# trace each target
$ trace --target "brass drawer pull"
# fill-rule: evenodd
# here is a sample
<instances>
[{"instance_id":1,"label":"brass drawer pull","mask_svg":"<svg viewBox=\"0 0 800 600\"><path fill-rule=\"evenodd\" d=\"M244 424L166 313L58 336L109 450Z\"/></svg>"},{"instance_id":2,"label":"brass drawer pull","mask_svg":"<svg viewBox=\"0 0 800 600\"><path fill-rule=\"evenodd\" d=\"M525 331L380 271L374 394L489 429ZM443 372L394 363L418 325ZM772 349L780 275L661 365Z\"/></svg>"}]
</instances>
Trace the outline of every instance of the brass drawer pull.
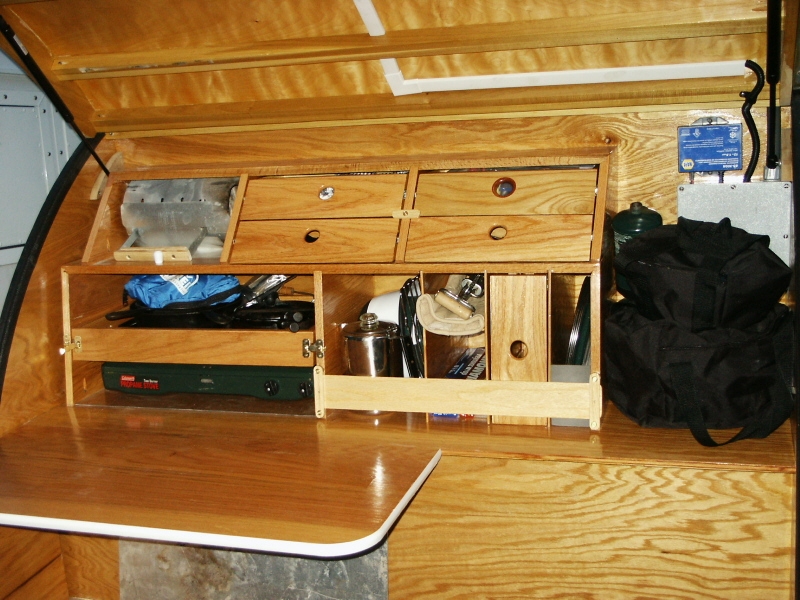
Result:
<instances>
[{"instance_id":1,"label":"brass drawer pull","mask_svg":"<svg viewBox=\"0 0 800 600\"><path fill-rule=\"evenodd\" d=\"M512 195L516 189L516 184L513 178L504 177L496 180L491 188L494 195L500 198L506 198Z\"/></svg>"}]
</instances>

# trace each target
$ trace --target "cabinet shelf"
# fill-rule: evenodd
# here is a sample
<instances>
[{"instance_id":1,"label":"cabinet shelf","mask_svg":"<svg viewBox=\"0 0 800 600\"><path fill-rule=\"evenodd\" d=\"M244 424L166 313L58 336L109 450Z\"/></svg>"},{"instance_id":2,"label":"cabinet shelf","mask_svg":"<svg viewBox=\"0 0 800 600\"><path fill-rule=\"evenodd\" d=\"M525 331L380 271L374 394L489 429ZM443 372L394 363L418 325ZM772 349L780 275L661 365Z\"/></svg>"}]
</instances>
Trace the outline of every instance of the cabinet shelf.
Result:
<instances>
[{"instance_id":1,"label":"cabinet shelf","mask_svg":"<svg viewBox=\"0 0 800 600\"><path fill-rule=\"evenodd\" d=\"M99 374L103 361L184 364L286 366L314 367L315 413L323 418L329 409L384 410L481 414L516 422L546 424L550 418L582 419L598 429L602 410L599 341L603 231L609 157L578 153L548 162L540 157L529 159L529 170L523 157L501 159L494 168L485 159L396 164L382 172L353 172L352 164L322 173L318 165L276 169L254 168L239 174L239 185L221 258L155 265L151 262L115 262L111 252L125 234L117 214L128 181L143 178L139 171L112 176L104 194L83 261L64 266L65 336L69 401L80 402L103 389ZM101 316L119 306L119 295L127 277L137 274L190 274L233 274L242 278L260 274L300 275L305 292L314 296L316 318L313 330L296 332L247 329L151 329L110 326ZM341 327L356 320L372 298L401 288L406 279L420 277L423 293L434 295L450 274L484 273L486 330L479 336L423 334L425 378L366 378L347 375ZM587 276L591 282L591 319L590 356L584 379L571 383L553 381L552 365L563 362L563 338L575 312L580 285ZM487 369L480 380L447 380L445 374L467 347L485 347ZM324 345L324 353L303 356L303 341ZM159 178L181 177L181 169L158 171ZM219 174L211 169L192 172L197 178Z\"/></svg>"}]
</instances>

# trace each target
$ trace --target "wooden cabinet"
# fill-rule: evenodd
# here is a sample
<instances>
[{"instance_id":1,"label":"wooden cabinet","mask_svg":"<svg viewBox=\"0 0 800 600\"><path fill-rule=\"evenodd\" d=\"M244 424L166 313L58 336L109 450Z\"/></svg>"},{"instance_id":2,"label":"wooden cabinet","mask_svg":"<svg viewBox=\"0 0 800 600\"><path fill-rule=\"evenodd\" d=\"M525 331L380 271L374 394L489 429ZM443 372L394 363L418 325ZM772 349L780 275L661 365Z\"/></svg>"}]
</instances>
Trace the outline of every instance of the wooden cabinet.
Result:
<instances>
[{"instance_id":1,"label":"wooden cabinet","mask_svg":"<svg viewBox=\"0 0 800 600\"><path fill-rule=\"evenodd\" d=\"M600 420L599 345L600 265L609 155L605 154L446 162L364 164L356 171L336 165L292 168L264 167L226 175L240 178L221 259L185 262L115 259L115 246L127 237L116 214L129 181L147 178L147 172L114 173L105 192L82 264L64 267L64 306L68 388L75 403L103 390L99 372L102 361L304 366L315 366L315 411L320 418L330 409L406 410L535 418L544 425L550 417L579 418L598 429ZM257 274L290 274L315 304L315 326L307 331L131 329L106 321L102 315L119 307L119 295L128 275L135 273L229 273L244 279ZM359 378L346 374L341 326L355 320L373 297L400 289L408 279L419 278L422 293L435 295L451 274L481 273L485 280L485 332L468 335L424 334L425 379ZM590 363L586 380L572 383L555 382L550 367L563 359L564 327L571 327L582 282L591 280ZM485 347L489 368L479 382L446 379L447 370L471 347ZM219 170L193 170L194 177L221 176ZM157 173L159 178L186 177L178 170ZM152 249L143 249L145 258L154 256Z\"/></svg>"}]
</instances>

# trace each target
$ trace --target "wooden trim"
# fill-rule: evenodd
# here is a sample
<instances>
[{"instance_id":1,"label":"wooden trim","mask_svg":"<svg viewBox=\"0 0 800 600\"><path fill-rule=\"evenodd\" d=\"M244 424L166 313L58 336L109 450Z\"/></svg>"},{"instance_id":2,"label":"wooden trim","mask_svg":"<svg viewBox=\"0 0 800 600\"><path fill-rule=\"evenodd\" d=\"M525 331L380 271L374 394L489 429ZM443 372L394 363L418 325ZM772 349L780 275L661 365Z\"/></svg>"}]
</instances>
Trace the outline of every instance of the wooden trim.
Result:
<instances>
[{"instance_id":1,"label":"wooden trim","mask_svg":"<svg viewBox=\"0 0 800 600\"><path fill-rule=\"evenodd\" d=\"M100 199L104 191L108 181L108 175L102 170L97 176L95 182L89 195L89 199L96 200ZM105 164L107 169L110 171L116 171L124 168L124 155L120 152L116 152Z\"/></svg>"},{"instance_id":2,"label":"wooden trim","mask_svg":"<svg viewBox=\"0 0 800 600\"><path fill-rule=\"evenodd\" d=\"M540 382L397 378L373 378L342 375L325 375L325 409L368 410L483 415L493 414L516 417L552 417L588 419L591 414L592 391L590 384L579 383Z\"/></svg>"},{"instance_id":3,"label":"wooden trim","mask_svg":"<svg viewBox=\"0 0 800 600\"><path fill-rule=\"evenodd\" d=\"M669 105L690 103L694 109L700 104L732 102L739 105L737 94L749 84L744 76L676 81L656 81L538 87L533 95L530 88L515 88L491 90L471 90L455 93L436 93L396 97L388 93L371 95L187 105L108 109L97 110L92 120L97 131L128 135L136 131L145 136L245 130L259 128L306 128L389 123L438 121L446 117L472 120L500 116L510 113L519 116L554 111L574 113L583 110L593 113L609 108L629 110L639 106L662 107Z\"/></svg>"},{"instance_id":4,"label":"wooden trim","mask_svg":"<svg viewBox=\"0 0 800 600\"><path fill-rule=\"evenodd\" d=\"M109 209L109 199L115 184L121 179L118 173L112 172L109 176L101 199L95 217L84 251L82 262L87 263L91 262L93 251L99 234L102 229L107 226L106 221L106 216Z\"/></svg>"},{"instance_id":5,"label":"wooden trim","mask_svg":"<svg viewBox=\"0 0 800 600\"><path fill-rule=\"evenodd\" d=\"M233 209L230 215L230 222L223 246L220 262L225 263L229 262L230 255L235 239L236 233L238 229L239 218L245 198L248 181L248 174L243 172L240 177L234 204Z\"/></svg>"},{"instance_id":6,"label":"wooden trim","mask_svg":"<svg viewBox=\"0 0 800 600\"><path fill-rule=\"evenodd\" d=\"M64 350L65 372L65 383L66 405L73 406L74 402L73 373L73 363L72 350L68 347L72 340L69 283L69 276L63 268L61 270L61 278L62 286L61 290L62 298L63 346Z\"/></svg>"},{"instance_id":7,"label":"wooden trim","mask_svg":"<svg viewBox=\"0 0 800 600\"><path fill-rule=\"evenodd\" d=\"M532 274L542 274L550 270L555 273L591 274L594 266L591 262L499 262L487 266L487 262L413 263L373 263L353 264L287 263L220 264L216 261L205 261L197 259L192 262L192 272L200 274L206 273L225 274L256 274L280 272L286 274L308 274L316 270L323 270L326 274L355 274L374 275L415 273L425 271L432 273L474 272ZM136 264L117 263L109 261L97 264L83 264L75 263L64 266L65 270L71 274L174 274L176 266L172 265Z\"/></svg>"},{"instance_id":8,"label":"wooden trim","mask_svg":"<svg viewBox=\"0 0 800 600\"><path fill-rule=\"evenodd\" d=\"M596 264L591 274L590 281L590 337L591 359L591 373L601 373L601 350L602 313L601 309L603 300L602 295L601 274L599 264Z\"/></svg>"},{"instance_id":9,"label":"wooden trim","mask_svg":"<svg viewBox=\"0 0 800 600\"><path fill-rule=\"evenodd\" d=\"M412 166L408 172L405 193L406 195L402 204L402 210L410 210L414 208L419 170L418 166ZM410 218L401 219L398 235L398 244L395 251L395 262L400 263L405 262L405 255L408 239L408 235L410 227Z\"/></svg>"},{"instance_id":10,"label":"wooden trim","mask_svg":"<svg viewBox=\"0 0 800 600\"><path fill-rule=\"evenodd\" d=\"M610 155L600 162L598 166L598 172L597 191L595 205L591 252L590 253L590 260L595 261L599 261L601 257L603 246L603 237L604 223L606 211L608 185L609 181L609 171Z\"/></svg>"},{"instance_id":11,"label":"wooden trim","mask_svg":"<svg viewBox=\"0 0 800 600\"><path fill-rule=\"evenodd\" d=\"M133 52L54 57L50 68L59 80L88 79L190 72L383 59L516 50L596 44L762 33L766 30L765 14L732 15L726 7L693 7L679 10L621 14L609 14L451 27L389 31L383 37L360 34L270 41L247 46L174 48Z\"/></svg>"}]
</instances>

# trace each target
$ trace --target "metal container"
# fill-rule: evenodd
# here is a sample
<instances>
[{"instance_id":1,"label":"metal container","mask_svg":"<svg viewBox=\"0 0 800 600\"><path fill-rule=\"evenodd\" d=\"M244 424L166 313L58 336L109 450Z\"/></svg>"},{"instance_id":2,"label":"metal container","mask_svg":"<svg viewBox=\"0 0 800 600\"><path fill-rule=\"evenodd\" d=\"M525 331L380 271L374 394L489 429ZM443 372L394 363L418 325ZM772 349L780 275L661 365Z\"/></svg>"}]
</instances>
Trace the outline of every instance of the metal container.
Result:
<instances>
[{"instance_id":1,"label":"metal container","mask_svg":"<svg viewBox=\"0 0 800 600\"><path fill-rule=\"evenodd\" d=\"M403 377L401 339L396 325L380 321L375 313L366 313L360 316L359 322L343 325L343 332L347 370L350 375L378 377Z\"/></svg>"},{"instance_id":2,"label":"metal container","mask_svg":"<svg viewBox=\"0 0 800 600\"><path fill-rule=\"evenodd\" d=\"M615 254L619 254L621 246L641 233L661 226L663 222L662 217L658 212L644 206L639 202L632 202L629 209L621 211L612 220L612 227L614 235L614 242ZM618 291L624 295L631 292L629 284L622 274L616 273L616 284Z\"/></svg>"},{"instance_id":3,"label":"metal container","mask_svg":"<svg viewBox=\"0 0 800 600\"><path fill-rule=\"evenodd\" d=\"M630 240L641 233L662 225L662 216L656 211L644 206L641 202L634 202L630 204L630 208L622 211L615 216L612 221L612 227L614 232L615 250L618 254L621 245Z\"/></svg>"}]
</instances>

